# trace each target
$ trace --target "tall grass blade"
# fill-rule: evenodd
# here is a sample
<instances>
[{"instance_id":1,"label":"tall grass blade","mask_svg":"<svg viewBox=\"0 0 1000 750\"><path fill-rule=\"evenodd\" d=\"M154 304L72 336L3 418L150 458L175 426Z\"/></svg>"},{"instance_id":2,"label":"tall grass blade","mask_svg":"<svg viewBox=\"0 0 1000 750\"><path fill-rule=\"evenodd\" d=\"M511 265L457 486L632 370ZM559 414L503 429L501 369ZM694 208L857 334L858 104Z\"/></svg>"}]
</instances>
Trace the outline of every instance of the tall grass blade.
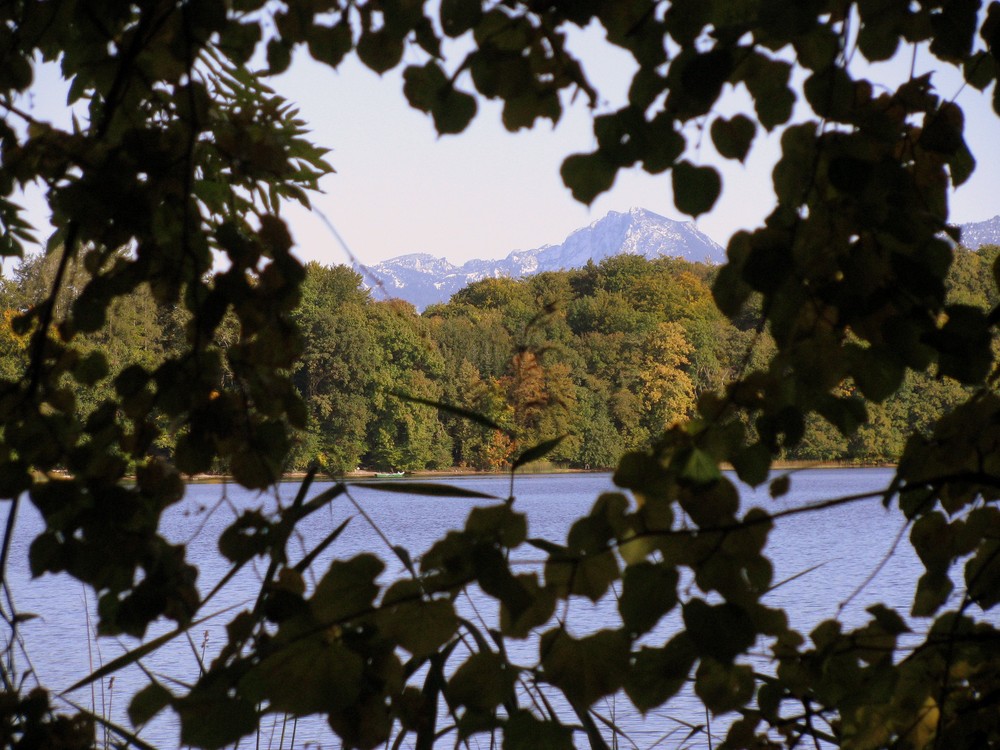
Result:
<instances>
[{"instance_id":1,"label":"tall grass blade","mask_svg":"<svg viewBox=\"0 0 1000 750\"><path fill-rule=\"evenodd\" d=\"M352 516L344 520L344 521L298 563L294 566L294 570L301 573L308 569L317 556L321 554L331 543L337 539L352 519Z\"/></svg>"},{"instance_id":2,"label":"tall grass blade","mask_svg":"<svg viewBox=\"0 0 1000 750\"><path fill-rule=\"evenodd\" d=\"M492 499L499 499L497 496L465 488L445 484L425 482L404 482L394 481L390 483L352 483L351 487L376 490L382 492L388 492L437 497Z\"/></svg>"},{"instance_id":3,"label":"tall grass blade","mask_svg":"<svg viewBox=\"0 0 1000 750\"><path fill-rule=\"evenodd\" d=\"M112 660L76 683L58 694L66 700L65 696L100 679L135 663L177 637L185 633L191 628L204 623L225 612L243 605L234 605L177 628L135 648L128 652Z\"/></svg>"},{"instance_id":4,"label":"tall grass blade","mask_svg":"<svg viewBox=\"0 0 1000 750\"><path fill-rule=\"evenodd\" d=\"M442 402L414 396L398 391L390 391L391 395L408 402L429 406L438 410L458 416L485 427L496 430L511 436L512 432L484 415L465 408Z\"/></svg>"},{"instance_id":5,"label":"tall grass blade","mask_svg":"<svg viewBox=\"0 0 1000 750\"><path fill-rule=\"evenodd\" d=\"M524 465L538 460L548 454L558 446L568 435L564 434L553 439L545 441L527 449L519 455L511 465L511 472Z\"/></svg>"}]
</instances>

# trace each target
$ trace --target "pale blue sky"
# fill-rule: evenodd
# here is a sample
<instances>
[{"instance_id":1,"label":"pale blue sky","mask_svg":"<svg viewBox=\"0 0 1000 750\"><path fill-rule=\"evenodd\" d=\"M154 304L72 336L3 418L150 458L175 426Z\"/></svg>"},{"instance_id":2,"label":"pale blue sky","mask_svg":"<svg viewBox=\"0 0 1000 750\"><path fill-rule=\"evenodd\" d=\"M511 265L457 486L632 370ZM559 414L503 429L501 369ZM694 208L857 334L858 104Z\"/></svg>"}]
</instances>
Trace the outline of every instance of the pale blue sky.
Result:
<instances>
[{"instance_id":1,"label":"pale blue sky","mask_svg":"<svg viewBox=\"0 0 1000 750\"><path fill-rule=\"evenodd\" d=\"M534 130L511 134L502 127L498 103L480 100L479 114L465 134L437 137L430 117L410 108L403 97L400 71L407 62L423 63L414 51L399 69L380 78L350 57L336 72L314 62L300 49L290 71L270 84L299 105L317 143L331 149L329 160L338 172L322 180L323 194L314 196L314 204L328 216L359 260L367 264L410 252L427 252L459 263L472 258L498 258L513 250L560 242L573 230L597 220L610 211L640 206L672 218L686 220L673 206L669 173L651 177L639 169L620 172L614 187L588 208L576 202L562 184L558 169L566 154L594 149L589 110L584 95L568 105L556 128L541 120ZM698 218L698 227L724 246L734 230L756 226L773 208L770 172L778 155L776 138L760 132L746 165L717 159L706 132L701 149L687 155L694 162L715 164L723 170L724 192L712 213ZM966 137L979 162L976 172L952 199L952 219L957 223L987 219L1000 213L1000 123L992 111L989 96L967 86L957 98L967 117ZM590 78L605 97L601 109L618 108L632 74L628 56L602 41L598 32L587 31L570 40L585 59ZM302 259L334 264L348 260L336 241L318 218L292 205L286 213ZM65 125L64 87L51 68L38 71L38 87L28 105L38 117ZM909 70L909 54L905 60L866 73L889 81ZM939 93L951 99L961 88L960 79L935 77ZM741 109L752 114L748 101L731 95L721 103L725 115ZM940 64L926 52L918 56L918 71L932 70ZM43 205L38 196L28 196L33 219L41 218Z\"/></svg>"},{"instance_id":2,"label":"pale blue sky","mask_svg":"<svg viewBox=\"0 0 1000 750\"><path fill-rule=\"evenodd\" d=\"M479 114L465 134L437 138L430 117L410 108L403 97L398 70L379 78L351 58L336 72L312 62L304 52L297 56L292 71L274 83L280 92L299 103L316 141L332 149L329 159L338 172L322 181L325 194L314 197L314 204L328 216L357 257L367 263L406 253L427 252L459 263L471 258L500 257L513 250L561 242L570 232L613 211L640 206L672 218L688 220L673 207L669 173L651 177L638 168L620 173L613 188L588 208L576 202L561 182L559 167L566 154L594 149L594 141L585 96L578 97L555 128L543 120L532 130L510 135L501 124L498 104L481 100ZM713 213L698 218L698 227L724 246L735 229L756 226L773 208L770 172L778 155L777 140L761 131L746 165L716 158L706 133L702 150L688 157L723 168L724 191ZM990 107L990 96L968 87L957 97L967 116L966 138L980 162L975 174L952 199L952 219L957 222L983 220L1000 213L1000 124ZM587 68L598 89L621 97L631 76L628 58L590 32L576 38L589 63ZM289 215L303 258L331 263L345 258L333 237L316 218L294 210ZM909 54L904 61L868 72L890 80L909 71ZM959 78L934 77L940 94L950 98L962 88ZM938 63L928 52L918 57L918 71L934 69ZM723 105L728 114L740 106L742 100L731 96ZM613 98L602 106L613 109L620 103ZM748 102L742 108L752 115Z\"/></svg>"}]
</instances>

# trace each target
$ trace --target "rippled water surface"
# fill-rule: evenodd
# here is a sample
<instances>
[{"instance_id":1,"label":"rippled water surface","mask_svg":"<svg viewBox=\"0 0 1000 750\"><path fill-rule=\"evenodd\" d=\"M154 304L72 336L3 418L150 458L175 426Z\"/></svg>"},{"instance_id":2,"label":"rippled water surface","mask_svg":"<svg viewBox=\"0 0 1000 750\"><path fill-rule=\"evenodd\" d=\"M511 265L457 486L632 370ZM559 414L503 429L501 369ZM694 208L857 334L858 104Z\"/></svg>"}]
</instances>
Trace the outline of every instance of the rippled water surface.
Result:
<instances>
[{"instance_id":1,"label":"rippled water surface","mask_svg":"<svg viewBox=\"0 0 1000 750\"><path fill-rule=\"evenodd\" d=\"M838 607L853 596L842 616L852 625L865 620L864 604L881 600L906 612L920 565L906 541L890 556L901 530L901 514L885 510L877 499L849 503L820 511L783 518L772 533L768 549L775 566L775 582L819 566L773 591L766 601L789 610L793 626L805 633L821 620L838 615ZM27 570L27 545L40 528L40 521L27 503L20 515L8 573L18 610L41 616L21 626L26 649L43 684L61 690L136 644L135 640L89 639L87 611L94 603L81 585L63 576L49 576L32 583ZM227 485L190 485L185 499L166 514L162 531L171 541L187 543L190 559L200 567L199 586L206 593L227 571L216 550L214 541L239 510L256 507L275 508L276 494L257 494ZM377 483L352 489L352 496L393 544L405 546L416 557L447 530L463 525L470 508L480 501L420 497L382 491ZM615 489L607 474L518 476L515 487L516 506L529 516L529 535L562 542L571 521L587 511L599 493ZM596 707L622 725L637 748L709 747L703 732L682 743L689 730L681 723L704 724L706 716L689 694L684 694L644 719L628 712L620 699ZM776 502L763 490L743 492L744 506L757 505L776 511L887 487L891 470L804 470L793 475L790 494ZM331 556L346 558L370 550L389 560L386 546L359 511L342 497L327 509L313 515L291 546L293 557L322 539L348 516L353 519L316 568L322 572ZM209 659L225 642L226 613L192 629L190 640L179 639L142 662L147 670L186 682L196 679L201 655ZM118 674L113 685L107 680L74 694L71 698L127 726L126 699L148 679L134 666ZM594 605L574 598L569 614L575 633L615 626L616 610L611 600ZM263 568L244 570L209 607L209 612L252 604ZM169 711L143 730L141 737L162 748L178 747L177 727ZM303 721L296 728L295 746L340 747L321 721ZM440 480L506 498L510 480L497 477L465 477ZM290 745L292 727L267 725L259 747L277 748L283 728L285 749ZM530 664L537 655L537 644L530 641L511 644L514 659ZM469 616L496 617L488 601L465 605ZM525 566L542 556L536 549L526 547L515 559ZM289 502L298 488L291 483L280 486L281 502ZM653 636L666 639L675 620L667 619ZM390 560L383 580L399 573ZM152 638L168 629L162 626L147 635ZM633 746L625 739L618 746Z\"/></svg>"}]
</instances>

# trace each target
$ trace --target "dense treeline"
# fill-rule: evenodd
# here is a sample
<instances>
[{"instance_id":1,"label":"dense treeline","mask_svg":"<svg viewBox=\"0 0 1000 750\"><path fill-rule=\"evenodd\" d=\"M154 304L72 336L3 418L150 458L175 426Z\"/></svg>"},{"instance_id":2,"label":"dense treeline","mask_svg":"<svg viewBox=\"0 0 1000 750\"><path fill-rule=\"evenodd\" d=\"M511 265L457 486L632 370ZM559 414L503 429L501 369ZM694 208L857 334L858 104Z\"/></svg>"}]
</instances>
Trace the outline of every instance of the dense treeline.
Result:
<instances>
[{"instance_id":1,"label":"dense treeline","mask_svg":"<svg viewBox=\"0 0 1000 750\"><path fill-rule=\"evenodd\" d=\"M520 448L565 435L548 459L564 466L610 468L624 452L645 446L672 423L692 416L698 397L766 361L774 347L752 308L733 323L718 312L710 293L714 268L675 259L650 260L623 254L575 271L542 274L522 280L484 278L420 315L405 301L373 301L357 273L346 267L308 263L301 301L295 313L301 334L301 354L293 379L308 412L307 426L293 447L290 469L301 468L316 458L332 472L364 467L380 470L444 469L452 466L501 471ZM105 403L112 390L128 387L127 362L152 366L183 345L198 324L177 310L160 307L142 289L111 306L106 327L88 337L88 348L103 354L92 363L85 353L75 365L77 379L94 387L67 386L66 394L95 419L107 419ZM934 416L966 396L956 381L908 372L899 392L880 403L867 403L867 419L846 443L833 425L813 415L800 444L786 457L807 460L887 461L899 454L908 433L927 430ZM951 301L989 310L998 302L992 267L1000 247L958 253L949 276ZM2 306L8 319L43 297L55 269L50 257L30 258L2 283ZM11 376L23 365L27 339L5 327L0 347L0 367ZM73 267L57 318L64 317L88 272L83 262ZM173 425L164 423L157 441L165 453L189 447ZM500 429L464 418L457 410L478 413ZM456 412L434 409L426 401L454 405ZM235 321L216 335L237 337ZM231 363L220 362L224 380Z\"/></svg>"}]
</instances>

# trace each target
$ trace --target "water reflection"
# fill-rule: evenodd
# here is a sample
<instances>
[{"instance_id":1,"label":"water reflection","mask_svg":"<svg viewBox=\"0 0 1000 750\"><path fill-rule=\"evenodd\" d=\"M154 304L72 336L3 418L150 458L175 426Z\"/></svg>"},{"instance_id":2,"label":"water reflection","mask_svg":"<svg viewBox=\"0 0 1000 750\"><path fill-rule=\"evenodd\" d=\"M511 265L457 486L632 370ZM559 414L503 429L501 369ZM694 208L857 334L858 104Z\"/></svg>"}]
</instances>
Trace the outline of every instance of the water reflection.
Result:
<instances>
[{"instance_id":1,"label":"water reflection","mask_svg":"<svg viewBox=\"0 0 1000 750\"><path fill-rule=\"evenodd\" d=\"M775 568L774 581L792 579L769 594L767 603L788 609L794 627L807 634L821 620L839 615L852 627L865 621L864 603L882 600L906 613L919 564L907 543L889 555L900 532L901 515L886 511L876 499L783 518L767 546ZM42 684L63 689L136 644L132 639L92 639L93 599L80 584L62 575L31 583L27 565L27 547L42 523L29 504L24 504L8 570L18 610L40 615L21 626L26 650ZM184 500L166 513L162 533L173 542L186 544L200 570L199 587L204 594L228 571L215 546L219 534L240 510L259 507L269 511L293 498L298 485L284 484L274 493L258 494L223 485L191 485ZM374 484L353 489L352 496L390 541L418 555L447 530L462 526L470 509L481 501L419 497L383 492ZM189 684L197 678L200 662L211 658L226 641L225 625L234 610L252 605L264 572L262 564L248 565L210 605L207 619L181 638L143 660L142 667L170 687L173 680ZM528 514L530 536L562 542L572 520L587 511L599 493L614 490L609 474L518 477L515 506ZM346 497L308 518L289 546L294 561L348 518L348 527L314 567L322 572L332 557L347 558L362 552L376 551L388 564L383 581L402 574L402 568L366 519ZM678 747L694 726L707 721L699 703L687 692L644 719L627 710L624 699L610 699L596 709L621 725L638 748ZM777 502L765 490L743 492L744 504L759 505L773 511L884 488L892 478L889 470L806 470L793 475L791 493ZM105 680L68 697L127 726L127 699L149 680L138 667L130 667L117 674L113 685ZM322 720L299 721L295 726L267 719L260 747L288 747L294 731L296 746L339 747ZM619 622L613 597L594 603L575 597L568 606L572 632L578 636ZM144 729L142 738L165 749L179 746L178 729L169 711ZM500 477L466 477L444 481L503 497L509 493L508 479ZM496 604L476 596L459 601L463 616L488 623L497 620ZM537 641L510 641L512 659L531 665L537 660ZM678 624L674 612L645 640L662 643ZM531 566L543 553L527 545L513 556L518 565ZM684 747L708 747L704 734L696 733ZM156 637L170 628L164 624L151 629L146 638ZM868 582L869 574L879 566L879 574ZM841 614L840 605L854 598Z\"/></svg>"}]
</instances>

